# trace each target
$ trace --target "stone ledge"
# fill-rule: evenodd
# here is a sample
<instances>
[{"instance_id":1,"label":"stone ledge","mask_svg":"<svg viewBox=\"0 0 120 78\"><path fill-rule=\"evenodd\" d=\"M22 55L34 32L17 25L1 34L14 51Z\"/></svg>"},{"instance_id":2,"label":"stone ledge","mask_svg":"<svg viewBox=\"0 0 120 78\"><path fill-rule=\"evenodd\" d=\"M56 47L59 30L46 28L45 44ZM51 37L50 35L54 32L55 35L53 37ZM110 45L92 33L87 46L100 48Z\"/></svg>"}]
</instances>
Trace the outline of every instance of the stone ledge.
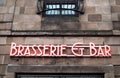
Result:
<instances>
[{"instance_id":1,"label":"stone ledge","mask_svg":"<svg viewBox=\"0 0 120 78\"><path fill-rule=\"evenodd\" d=\"M42 30L40 31L12 31L12 35L14 36L18 36L16 35L20 36L24 35L25 36L108 36L106 35L110 36L108 35L113 35L113 32L111 30L107 30L103 31L105 30L99 31L101 30L97 31L99 30Z\"/></svg>"},{"instance_id":2,"label":"stone ledge","mask_svg":"<svg viewBox=\"0 0 120 78\"><path fill-rule=\"evenodd\" d=\"M8 70L6 71L11 72L30 72L28 73L32 72L47 73L51 72L52 73L87 73L85 72L90 73L112 73L113 71L113 66L112 65L100 66L64 66L50 65L44 65L46 66L38 65L15 65L9 64L8 66Z\"/></svg>"},{"instance_id":3,"label":"stone ledge","mask_svg":"<svg viewBox=\"0 0 120 78\"><path fill-rule=\"evenodd\" d=\"M119 34L120 31L118 30L11 30L13 31L7 30L0 30L0 36L14 36L12 37L17 36L24 36L22 37L27 36L35 36L33 37L38 36L120 36L120 32Z\"/></svg>"}]
</instances>

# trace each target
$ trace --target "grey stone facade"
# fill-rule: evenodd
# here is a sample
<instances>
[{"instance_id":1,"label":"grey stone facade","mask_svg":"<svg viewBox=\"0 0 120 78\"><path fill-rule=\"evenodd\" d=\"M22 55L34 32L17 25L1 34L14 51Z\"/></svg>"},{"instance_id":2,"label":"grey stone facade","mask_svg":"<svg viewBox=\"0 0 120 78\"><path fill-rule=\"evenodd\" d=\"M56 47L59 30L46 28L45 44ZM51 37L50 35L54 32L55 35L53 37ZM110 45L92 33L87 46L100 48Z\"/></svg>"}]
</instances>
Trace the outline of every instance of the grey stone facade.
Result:
<instances>
[{"instance_id":1,"label":"grey stone facade","mask_svg":"<svg viewBox=\"0 0 120 78\"><path fill-rule=\"evenodd\" d=\"M33 73L37 72L38 73L105 73L104 76L106 78L120 78L120 0L85 0L85 14L74 17L42 17L42 15L36 14L37 10L36 3L37 5L37 0L0 0L0 78L14 78L16 72L20 72L20 73L24 72ZM45 58L47 57L29 58L11 58L9 55L11 42L14 42L18 44L28 45L43 44L66 44L70 45L74 43L79 42L86 44L89 44L89 42L92 42L98 45L102 45L106 44L111 46L112 56L113 57L105 58L91 58L67 57L69 58L63 57L56 57L58 58L51 57Z\"/></svg>"}]
</instances>

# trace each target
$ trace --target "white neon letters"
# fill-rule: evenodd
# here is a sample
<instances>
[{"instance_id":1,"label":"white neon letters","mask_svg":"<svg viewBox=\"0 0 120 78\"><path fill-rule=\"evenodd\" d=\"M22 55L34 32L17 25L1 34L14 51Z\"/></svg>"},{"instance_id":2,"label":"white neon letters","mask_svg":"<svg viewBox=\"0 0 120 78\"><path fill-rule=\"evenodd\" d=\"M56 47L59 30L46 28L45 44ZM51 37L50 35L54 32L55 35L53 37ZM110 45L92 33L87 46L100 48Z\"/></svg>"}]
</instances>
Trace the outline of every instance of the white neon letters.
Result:
<instances>
[{"instance_id":1,"label":"white neon letters","mask_svg":"<svg viewBox=\"0 0 120 78\"><path fill-rule=\"evenodd\" d=\"M42 56L47 57L45 56L52 57L50 56L54 57L52 56L57 57L64 57L62 56L66 57L73 56L83 57L87 56L92 57L110 57L111 55L111 50L110 46L106 45L101 46L97 46L93 43L89 43L89 45L85 46L85 45L79 42L72 45L73 46L63 45L38 45L28 46L22 45L18 45L15 43L11 43L10 57L11 56L21 56L19 57L26 56L24 57L28 56L32 57L30 56Z\"/></svg>"}]
</instances>

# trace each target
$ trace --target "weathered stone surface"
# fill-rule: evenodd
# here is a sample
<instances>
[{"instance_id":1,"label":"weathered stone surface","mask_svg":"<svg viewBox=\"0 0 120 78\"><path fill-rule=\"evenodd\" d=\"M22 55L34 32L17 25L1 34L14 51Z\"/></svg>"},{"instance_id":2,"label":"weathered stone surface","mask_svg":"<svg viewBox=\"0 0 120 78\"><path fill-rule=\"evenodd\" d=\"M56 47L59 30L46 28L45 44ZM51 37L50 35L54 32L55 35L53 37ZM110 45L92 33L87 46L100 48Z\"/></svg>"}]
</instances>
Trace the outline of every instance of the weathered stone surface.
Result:
<instances>
[{"instance_id":1,"label":"weathered stone surface","mask_svg":"<svg viewBox=\"0 0 120 78\"><path fill-rule=\"evenodd\" d=\"M111 54L114 54L119 55L120 53L120 47L119 49L120 46L111 46Z\"/></svg>"},{"instance_id":2,"label":"weathered stone surface","mask_svg":"<svg viewBox=\"0 0 120 78\"><path fill-rule=\"evenodd\" d=\"M12 6L10 7L9 8L9 13L12 13L13 15L15 7L16 6Z\"/></svg>"},{"instance_id":3,"label":"weathered stone surface","mask_svg":"<svg viewBox=\"0 0 120 78\"><path fill-rule=\"evenodd\" d=\"M0 0L0 6L4 6L6 4L6 0Z\"/></svg>"},{"instance_id":4,"label":"weathered stone surface","mask_svg":"<svg viewBox=\"0 0 120 78\"><path fill-rule=\"evenodd\" d=\"M32 57L34 58L23 58L22 64L31 65L39 65L37 64L42 65L44 64L44 62L43 58L39 57L38 58ZM47 61L47 60L46 59L46 61Z\"/></svg>"},{"instance_id":5,"label":"weathered stone surface","mask_svg":"<svg viewBox=\"0 0 120 78\"><path fill-rule=\"evenodd\" d=\"M107 37L105 38L104 36L104 43L107 44L117 44L115 45L120 44L120 37Z\"/></svg>"},{"instance_id":6,"label":"weathered stone surface","mask_svg":"<svg viewBox=\"0 0 120 78\"><path fill-rule=\"evenodd\" d=\"M100 5L105 6L109 6L109 0L94 0L95 4L95 6L102 6Z\"/></svg>"},{"instance_id":7,"label":"weathered stone surface","mask_svg":"<svg viewBox=\"0 0 120 78\"><path fill-rule=\"evenodd\" d=\"M120 13L120 6L112 6L111 9L112 12L115 13Z\"/></svg>"},{"instance_id":8,"label":"weathered stone surface","mask_svg":"<svg viewBox=\"0 0 120 78\"><path fill-rule=\"evenodd\" d=\"M15 42L17 44L24 44L25 42L25 37L8 37L7 40L7 44L12 44L10 43Z\"/></svg>"},{"instance_id":9,"label":"weathered stone surface","mask_svg":"<svg viewBox=\"0 0 120 78\"><path fill-rule=\"evenodd\" d=\"M16 0L7 0L6 6L9 7L15 6L15 4Z\"/></svg>"},{"instance_id":10,"label":"weathered stone surface","mask_svg":"<svg viewBox=\"0 0 120 78\"><path fill-rule=\"evenodd\" d=\"M12 22L13 20L13 14L4 14L4 21L8 21Z\"/></svg>"},{"instance_id":11,"label":"weathered stone surface","mask_svg":"<svg viewBox=\"0 0 120 78\"><path fill-rule=\"evenodd\" d=\"M119 13L112 13L112 15L111 16L113 17L111 17L112 21L119 21L118 14Z\"/></svg>"},{"instance_id":12,"label":"weathered stone surface","mask_svg":"<svg viewBox=\"0 0 120 78\"><path fill-rule=\"evenodd\" d=\"M6 41L7 37L0 37L0 44L6 44Z\"/></svg>"},{"instance_id":13,"label":"weathered stone surface","mask_svg":"<svg viewBox=\"0 0 120 78\"><path fill-rule=\"evenodd\" d=\"M83 22L82 20L81 25L81 30L98 30L99 28L98 29L98 24L95 22L90 23L92 22Z\"/></svg>"},{"instance_id":14,"label":"weathered stone surface","mask_svg":"<svg viewBox=\"0 0 120 78\"><path fill-rule=\"evenodd\" d=\"M38 66L40 65L36 66L38 65L34 66L35 65L31 66L27 65L20 65L22 66L18 65L14 66L16 65L9 65L8 68L8 72L12 72L10 73L18 71L19 72L29 72L27 71L31 72L29 71L33 72L46 73L52 72L50 73L86 73L84 72L91 73L111 73L112 75L113 71L112 73L113 69L112 71L113 67L111 66L53 66L49 65L45 66Z\"/></svg>"},{"instance_id":15,"label":"weathered stone surface","mask_svg":"<svg viewBox=\"0 0 120 78\"><path fill-rule=\"evenodd\" d=\"M0 13L7 13L8 12L8 8L6 7L0 7Z\"/></svg>"},{"instance_id":16,"label":"weathered stone surface","mask_svg":"<svg viewBox=\"0 0 120 78\"><path fill-rule=\"evenodd\" d=\"M4 62L4 56L2 55L0 55L0 64L3 64ZM1 50L1 49L0 48L0 50Z\"/></svg>"},{"instance_id":17,"label":"weathered stone surface","mask_svg":"<svg viewBox=\"0 0 120 78\"><path fill-rule=\"evenodd\" d=\"M24 14L25 8L26 7L20 7L20 14Z\"/></svg>"},{"instance_id":18,"label":"weathered stone surface","mask_svg":"<svg viewBox=\"0 0 120 78\"><path fill-rule=\"evenodd\" d=\"M51 58L44 58L44 65L60 65L58 66L63 65L64 65L65 62L64 58L58 58L54 57L56 58L53 57Z\"/></svg>"},{"instance_id":19,"label":"weathered stone surface","mask_svg":"<svg viewBox=\"0 0 120 78\"><path fill-rule=\"evenodd\" d=\"M105 22L111 22L112 20L111 16L112 15L108 14L103 15L102 13L102 21Z\"/></svg>"},{"instance_id":20,"label":"weathered stone surface","mask_svg":"<svg viewBox=\"0 0 120 78\"><path fill-rule=\"evenodd\" d=\"M104 38L102 37L84 37L83 39L85 44L90 44L88 43L92 42L96 44L103 44L104 40Z\"/></svg>"},{"instance_id":21,"label":"weathered stone surface","mask_svg":"<svg viewBox=\"0 0 120 78\"><path fill-rule=\"evenodd\" d=\"M111 8L108 4L108 6L98 6L94 7L96 8L95 13L100 14L111 14Z\"/></svg>"},{"instance_id":22,"label":"weathered stone surface","mask_svg":"<svg viewBox=\"0 0 120 78\"><path fill-rule=\"evenodd\" d=\"M36 14L36 10L37 12L36 7L25 7L24 15L25 14Z\"/></svg>"},{"instance_id":23,"label":"weathered stone surface","mask_svg":"<svg viewBox=\"0 0 120 78\"><path fill-rule=\"evenodd\" d=\"M98 22L102 21L102 17L101 14L89 14L88 17L88 21L94 22Z\"/></svg>"},{"instance_id":24,"label":"weathered stone surface","mask_svg":"<svg viewBox=\"0 0 120 78\"><path fill-rule=\"evenodd\" d=\"M11 24L13 23L0 23L0 29L4 30L11 29Z\"/></svg>"},{"instance_id":25,"label":"weathered stone surface","mask_svg":"<svg viewBox=\"0 0 120 78\"><path fill-rule=\"evenodd\" d=\"M77 38L73 37L64 37L64 44L73 44L79 42L83 43L83 37L75 37Z\"/></svg>"},{"instance_id":26,"label":"weathered stone surface","mask_svg":"<svg viewBox=\"0 0 120 78\"><path fill-rule=\"evenodd\" d=\"M7 73L7 75L3 78L14 78L15 77L15 73Z\"/></svg>"},{"instance_id":27,"label":"weathered stone surface","mask_svg":"<svg viewBox=\"0 0 120 78\"><path fill-rule=\"evenodd\" d=\"M112 30L113 29L113 25L112 22L98 22L98 30Z\"/></svg>"},{"instance_id":28,"label":"weathered stone surface","mask_svg":"<svg viewBox=\"0 0 120 78\"><path fill-rule=\"evenodd\" d=\"M88 14L84 14L84 15L79 16L80 24L85 21L86 22L88 22Z\"/></svg>"},{"instance_id":29,"label":"weathered stone surface","mask_svg":"<svg viewBox=\"0 0 120 78\"><path fill-rule=\"evenodd\" d=\"M24 7L25 5L25 0L17 0L16 5L18 7Z\"/></svg>"},{"instance_id":30,"label":"weathered stone surface","mask_svg":"<svg viewBox=\"0 0 120 78\"><path fill-rule=\"evenodd\" d=\"M120 70L120 66L119 65L114 67L115 71L115 75L119 75L118 76L120 75L120 71L118 70Z\"/></svg>"},{"instance_id":31,"label":"weathered stone surface","mask_svg":"<svg viewBox=\"0 0 120 78\"><path fill-rule=\"evenodd\" d=\"M110 5L115 5L116 4L115 0L108 0L110 1Z\"/></svg>"},{"instance_id":32,"label":"weathered stone surface","mask_svg":"<svg viewBox=\"0 0 120 78\"><path fill-rule=\"evenodd\" d=\"M0 72L1 74L5 74L7 70L7 65L0 65Z\"/></svg>"},{"instance_id":33,"label":"weathered stone surface","mask_svg":"<svg viewBox=\"0 0 120 78\"><path fill-rule=\"evenodd\" d=\"M36 6L37 2L37 0L25 0L25 5L29 7L33 7Z\"/></svg>"},{"instance_id":34,"label":"weathered stone surface","mask_svg":"<svg viewBox=\"0 0 120 78\"><path fill-rule=\"evenodd\" d=\"M86 6L85 13L95 13L95 7L91 6ZM84 15L83 14L83 16L84 16Z\"/></svg>"},{"instance_id":35,"label":"weathered stone surface","mask_svg":"<svg viewBox=\"0 0 120 78\"><path fill-rule=\"evenodd\" d=\"M63 38L59 37L35 37L37 38L31 37L26 37L25 40L25 44L63 44Z\"/></svg>"},{"instance_id":36,"label":"weathered stone surface","mask_svg":"<svg viewBox=\"0 0 120 78\"><path fill-rule=\"evenodd\" d=\"M120 30L120 21L114 21L113 24L113 29L116 30Z\"/></svg>"},{"instance_id":37,"label":"weathered stone surface","mask_svg":"<svg viewBox=\"0 0 120 78\"><path fill-rule=\"evenodd\" d=\"M11 31L7 30L0 30L0 35L10 35L11 33Z\"/></svg>"},{"instance_id":38,"label":"weathered stone surface","mask_svg":"<svg viewBox=\"0 0 120 78\"><path fill-rule=\"evenodd\" d=\"M0 21L3 21L4 14L0 14Z\"/></svg>"},{"instance_id":39,"label":"weathered stone surface","mask_svg":"<svg viewBox=\"0 0 120 78\"><path fill-rule=\"evenodd\" d=\"M120 30L113 30L113 34L116 35L120 35Z\"/></svg>"},{"instance_id":40,"label":"weathered stone surface","mask_svg":"<svg viewBox=\"0 0 120 78\"><path fill-rule=\"evenodd\" d=\"M8 45L0 45L0 54L9 54L10 50L10 45L6 46Z\"/></svg>"},{"instance_id":41,"label":"weathered stone surface","mask_svg":"<svg viewBox=\"0 0 120 78\"><path fill-rule=\"evenodd\" d=\"M120 0L115 0L117 5L120 5Z\"/></svg>"}]
</instances>

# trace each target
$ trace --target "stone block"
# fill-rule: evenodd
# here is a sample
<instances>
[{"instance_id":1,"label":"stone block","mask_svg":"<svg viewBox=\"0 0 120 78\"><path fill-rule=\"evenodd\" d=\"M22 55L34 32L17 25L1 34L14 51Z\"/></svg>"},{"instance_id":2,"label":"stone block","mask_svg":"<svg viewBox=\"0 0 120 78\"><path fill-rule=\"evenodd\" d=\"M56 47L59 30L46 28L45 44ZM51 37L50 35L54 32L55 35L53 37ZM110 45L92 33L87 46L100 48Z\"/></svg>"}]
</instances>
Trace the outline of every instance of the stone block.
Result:
<instances>
[{"instance_id":1,"label":"stone block","mask_svg":"<svg viewBox=\"0 0 120 78\"><path fill-rule=\"evenodd\" d=\"M13 20L13 14L4 14L4 21L8 21L12 22Z\"/></svg>"},{"instance_id":2,"label":"stone block","mask_svg":"<svg viewBox=\"0 0 120 78\"><path fill-rule=\"evenodd\" d=\"M15 58L8 56L5 57L7 58L5 62L7 64L18 65L23 64L24 60L24 58L15 57L17 58L13 57ZM7 59L8 59L8 60L7 61Z\"/></svg>"},{"instance_id":3,"label":"stone block","mask_svg":"<svg viewBox=\"0 0 120 78\"><path fill-rule=\"evenodd\" d=\"M104 36L104 43L107 44L115 44L113 45L117 44L115 45L120 44L120 37L107 37L105 38Z\"/></svg>"},{"instance_id":4,"label":"stone block","mask_svg":"<svg viewBox=\"0 0 120 78\"><path fill-rule=\"evenodd\" d=\"M93 22L98 22L102 21L102 15L100 14L89 14L88 17L88 21Z\"/></svg>"},{"instance_id":5,"label":"stone block","mask_svg":"<svg viewBox=\"0 0 120 78\"><path fill-rule=\"evenodd\" d=\"M86 6L85 11L85 13L89 13L87 14L91 13L95 13L95 8L97 7L91 6ZM83 16L84 16L84 15L83 14Z\"/></svg>"},{"instance_id":6,"label":"stone block","mask_svg":"<svg viewBox=\"0 0 120 78\"><path fill-rule=\"evenodd\" d=\"M36 14L36 10L37 12L36 7L25 7L25 9L24 13L27 14Z\"/></svg>"},{"instance_id":7,"label":"stone block","mask_svg":"<svg viewBox=\"0 0 120 78\"><path fill-rule=\"evenodd\" d=\"M34 58L23 58L23 60L22 64L29 65L39 65L37 64L42 65L44 64L44 62L43 58L39 57L38 58L32 57Z\"/></svg>"},{"instance_id":8,"label":"stone block","mask_svg":"<svg viewBox=\"0 0 120 78\"><path fill-rule=\"evenodd\" d=\"M26 7L20 7L20 14L24 14L25 8ZM30 12L30 11L29 10L29 12Z\"/></svg>"},{"instance_id":9,"label":"stone block","mask_svg":"<svg viewBox=\"0 0 120 78\"><path fill-rule=\"evenodd\" d=\"M98 29L101 30L112 30L113 29L113 25L112 22L98 22Z\"/></svg>"},{"instance_id":10,"label":"stone block","mask_svg":"<svg viewBox=\"0 0 120 78\"><path fill-rule=\"evenodd\" d=\"M38 45L45 44L63 44L63 38L61 37L33 37L35 38L31 37L26 37L25 40L25 44L40 44Z\"/></svg>"},{"instance_id":11,"label":"stone block","mask_svg":"<svg viewBox=\"0 0 120 78\"><path fill-rule=\"evenodd\" d=\"M6 44L7 37L0 37L0 44Z\"/></svg>"},{"instance_id":12,"label":"stone block","mask_svg":"<svg viewBox=\"0 0 120 78\"><path fill-rule=\"evenodd\" d=\"M3 78L14 78L15 77L15 73L7 73L7 75Z\"/></svg>"},{"instance_id":13,"label":"stone block","mask_svg":"<svg viewBox=\"0 0 120 78\"><path fill-rule=\"evenodd\" d=\"M118 19L120 22L120 14L118 14Z\"/></svg>"},{"instance_id":14,"label":"stone block","mask_svg":"<svg viewBox=\"0 0 120 78\"><path fill-rule=\"evenodd\" d=\"M104 40L104 38L102 37L84 37L83 40L85 44L90 44L88 43L92 42L96 44L103 44Z\"/></svg>"},{"instance_id":15,"label":"stone block","mask_svg":"<svg viewBox=\"0 0 120 78\"><path fill-rule=\"evenodd\" d=\"M110 5L116 5L116 4L115 0L110 0Z\"/></svg>"},{"instance_id":16,"label":"stone block","mask_svg":"<svg viewBox=\"0 0 120 78\"><path fill-rule=\"evenodd\" d=\"M6 7L1 7L0 5L0 13L7 13L8 12L8 8Z\"/></svg>"},{"instance_id":17,"label":"stone block","mask_svg":"<svg viewBox=\"0 0 120 78\"><path fill-rule=\"evenodd\" d=\"M120 13L120 6L111 6L111 9L112 13Z\"/></svg>"},{"instance_id":18,"label":"stone block","mask_svg":"<svg viewBox=\"0 0 120 78\"><path fill-rule=\"evenodd\" d=\"M35 7L37 3L37 0L25 0L25 6L31 7Z\"/></svg>"},{"instance_id":19,"label":"stone block","mask_svg":"<svg viewBox=\"0 0 120 78\"><path fill-rule=\"evenodd\" d=\"M111 22L112 21L111 14L102 14L102 21L105 22Z\"/></svg>"},{"instance_id":20,"label":"stone block","mask_svg":"<svg viewBox=\"0 0 120 78\"><path fill-rule=\"evenodd\" d=\"M0 54L9 54L10 50L10 44L9 46L5 45L7 46L1 45L0 46Z\"/></svg>"},{"instance_id":21,"label":"stone block","mask_svg":"<svg viewBox=\"0 0 120 78\"><path fill-rule=\"evenodd\" d=\"M96 6L95 9L96 7L95 13L98 14L111 14L111 7L109 6Z\"/></svg>"},{"instance_id":22,"label":"stone block","mask_svg":"<svg viewBox=\"0 0 120 78\"><path fill-rule=\"evenodd\" d=\"M64 44L73 44L79 42L83 43L83 37L64 37Z\"/></svg>"},{"instance_id":23,"label":"stone block","mask_svg":"<svg viewBox=\"0 0 120 78\"><path fill-rule=\"evenodd\" d=\"M116 30L120 30L120 21L113 21L113 29Z\"/></svg>"},{"instance_id":24,"label":"stone block","mask_svg":"<svg viewBox=\"0 0 120 78\"><path fill-rule=\"evenodd\" d=\"M97 22L91 22L93 23L89 22L81 22L81 30L98 30L99 29L98 26Z\"/></svg>"},{"instance_id":25,"label":"stone block","mask_svg":"<svg viewBox=\"0 0 120 78\"><path fill-rule=\"evenodd\" d=\"M80 23L78 22L63 22L60 27L60 25L59 24L59 28L63 30L76 30L80 29ZM58 28L58 30L59 30L59 29Z\"/></svg>"},{"instance_id":26,"label":"stone block","mask_svg":"<svg viewBox=\"0 0 120 78\"><path fill-rule=\"evenodd\" d=\"M21 22L17 23L13 23L13 30L40 30L41 28L40 29L41 25L39 24L37 23L39 22Z\"/></svg>"},{"instance_id":27,"label":"stone block","mask_svg":"<svg viewBox=\"0 0 120 78\"><path fill-rule=\"evenodd\" d=\"M119 55L120 53L120 47L119 49L120 46L111 46L111 54Z\"/></svg>"},{"instance_id":28,"label":"stone block","mask_svg":"<svg viewBox=\"0 0 120 78\"><path fill-rule=\"evenodd\" d=\"M9 7L15 6L15 4L16 0L7 0L6 6Z\"/></svg>"},{"instance_id":29,"label":"stone block","mask_svg":"<svg viewBox=\"0 0 120 78\"><path fill-rule=\"evenodd\" d=\"M24 44L25 42L25 37L8 37L7 40L7 44L12 44L10 43L15 42L17 44Z\"/></svg>"},{"instance_id":30,"label":"stone block","mask_svg":"<svg viewBox=\"0 0 120 78\"><path fill-rule=\"evenodd\" d=\"M93 66L100 65L98 66L106 65L110 65L111 63L110 59L112 58L84 58L82 64L88 66Z\"/></svg>"},{"instance_id":31,"label":"stone block","mask_svg":"<svg viewBox=\"0 0 120 78\"><path fill-rule=\"evenodd\" d=\"M95 6L95 0L86 0L86 5L89 6Z\"/></svg>"},{"instance_id":32,"label":"stone block","mask_svg":"<svg viewBox=\"0 0 120 78\"><path fill-rule=\"evenodd\" d=\"M0 54L0 64L4 64L4 56Z\"/></svg>"},{"instance_id":33,"label":"stone block","mask_svg":"<svg viewBox=\"0 0 120 78\"><path fill-rule=\"evenodd\" d=\"M118 75L119 77L120 73L120 66L114 66L115 74L116 75Z\"/></svg>"},{"instance_id":34,"label":"stone block","mask_svg":"<svg viewBox=\"0 0 120 78\"><path fill-rule=\"evenodd\" d=\"M118 14L119 13L112 13L111 17L112 19L112 21L119 21Z\"/></svg>"},{"instance_id":35,"label":"stone block","mask_svg":"<svg viewBox=\"0 0 120 78\"><path fill-rule=\"evenodd\" d=\"M20 13L20 7L16 7L15 10L15 15L19 15Z\"/></svg>"},{"instance_id":36,"label":"stone block","mask_svg":"<svg viewBox=\"0 0 120 78\"><path fill-rule=\"evenodd\" d=\"M4 6L6 4L6 0L0 0L0 6Z\"/></svg>"},{"instance_id":37,"label":"stone block","mask_svg":"<svg viewBox=\"0 0 120 78\"><path fill-rule=\"evenodd\" d=\"M119 65L120 61L119 58L120 60L120 56L118 55L113 55L110 60L111 62L111 64L115 65Z\"/></svg>"},{"instance_id":38,"label":"stone block","mask_svg":"<svg viewBox=\"0 0 120 78\"><path fill-rule=\"evenodd\" d=\"M11 24L13 23L0 23L0 29L4 30L11 29Z\"/></svg>"},{"instance_id":39,"label":"stone block","mask_svg":"<svg viewBox=\"0 0 120 78\"><path fill-rule=\"evenodd\" d=\"M10 8L9 6L9 13L14 13L15 6L11 6Z\"/></svg>"},{"instance_id":40,"label":"stone block","mask_svg":"<svg viewBox=\"0 0 120 78\"><path fill-rule=\"evenodd\" d=\"M84 59L86 58L76 58L78 57L74 58L75 57L71 58L64 58L65 64L66 65L70 66L68 65L75 65L73 66L78 65L84 65Z\"/></svg>"},{"instance_id":41,"label":"stone block","mask_svg":"<svg viewBox=\"0 0 120 78\"><path fill-rule=\"evenodd\" d=\"M116 35L120 35L120 30L113 30L113 34Z\"/></svg>"},{"instance_id":42,"label":"stone block","mask_svg":"<svg viewBox=\"0 0 120 78\"><path fill-rule=\"evenodd\" d=\"M53 57L51 58L44 58L44 65L59 65L59 66L64 64L64 59L63 58L59 58Z\"/></svg>"},{"instance_id":43,"label":"stone block","mask_svg":"<svg viewBox=\"0 0 120 78\"><path fill-rule=\"evenodd\" d=\"M7 30L0 30L0 35L10 35L11 33L11 31Z\"/></svg>"},{"instance_id":44,"label":"stone block","mask_svg":"<svg viewBox=\"0 0 120 78\"><path fill-rule=\"evenodd\" d=\"M95 6L109 6L109 0L94 0L95 2Z\"/></svg>"},{"instance_id":45,"label":"stone block","mask_svg":"<svg viewBox=\"0 0 120 78\"><path fill-rule=\"evenodd\" d=\"M14 21L15 23L18 22L29 22L27 23L36 22L41 22L41 16L37 15L15 15Z\"/></svg>"},{"instance_id":46,"label":"stone block","mask_svg":"<svg viewBox=\"0 0 120 78\"><path fill-rule=\"evenodd\" d=\"M0 72L1 74L5 74L7 69L7 65L0 65Z\"/></svg>"},{"instance_id":47,"label":"stone block","mask_svg":"<svg viewBox=\"0 0 120 78\"><path fill-rule=\"evenodd\" d=\"M81 23L84 22L88 22L88 14L84 14L84 15L79 16L79 19Z\"/></svg>"},{"instance_id":48,"label":"stone block","mask_svg":"<svg viewBox=\"0 0 120 78\"><path fill-rule=\"evenodd\" d=\"M3 21L4 15L5 14L0 14L0 21Z\"/></svg>"},{"instance_id":49,"label":"stone block","mask_svg":"<svg viewBox=\"0 0 120 78\"><path fill-rule=\"evenodd\" d=\"M117 5L120 5L120 0L115 0Z\"/></svg>"},{"instance_id":50,"label":"stone block","mask_svg":"<svg viewBox=\"0 0 120 78\"><path fill-rule=\"evenodd\" d=\"M17 0L16 5L18 7L24 7L25 5L25 0ZM28 2L29 2L29 1L28 0Z\"/></svg>"}]
</instances>

